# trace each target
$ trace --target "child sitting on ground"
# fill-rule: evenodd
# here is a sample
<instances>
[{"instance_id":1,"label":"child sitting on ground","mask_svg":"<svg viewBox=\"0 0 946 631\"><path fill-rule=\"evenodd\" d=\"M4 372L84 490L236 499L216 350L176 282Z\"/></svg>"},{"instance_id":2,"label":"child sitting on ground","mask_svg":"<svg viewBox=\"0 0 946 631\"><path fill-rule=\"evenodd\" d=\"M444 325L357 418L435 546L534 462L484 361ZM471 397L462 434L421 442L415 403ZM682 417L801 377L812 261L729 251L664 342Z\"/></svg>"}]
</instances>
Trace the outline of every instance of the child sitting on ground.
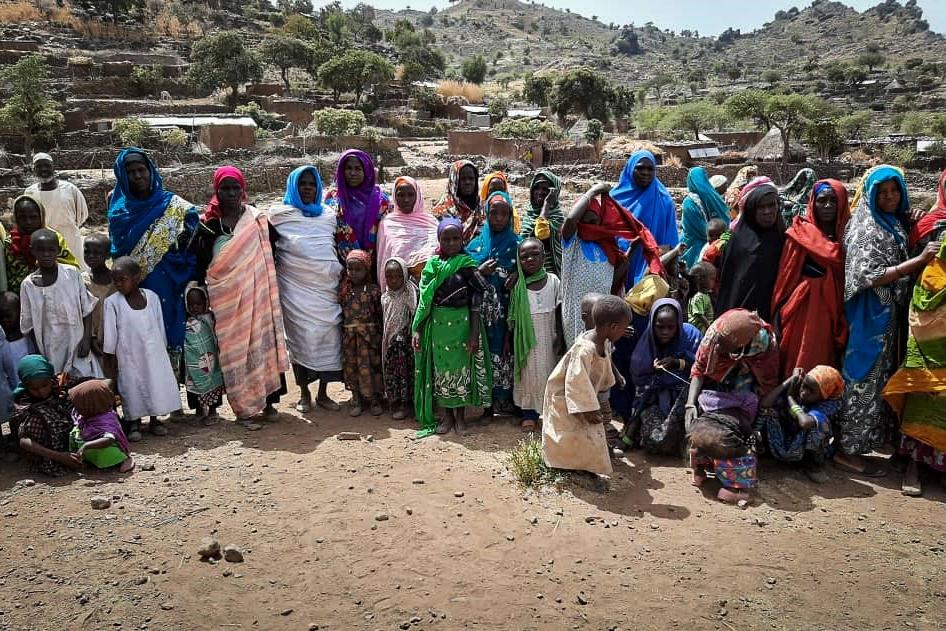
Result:
<instances>
[{"instance_id":1,"label":"child sitting on ground","mask_svg":"<svg viewBox=\"0 0 946 631\"><path fill-rule=\"evenodd\" d=\"M382 354L385 392L395 420L403 420L406 416L406 411L413 401L414 355L411 345L411 326L417 306L418 296L416 287L410 279L406 261L397 257L392 257L385 262L384 271L386 289L381 298L383 321Z\"/></svg>"},{"instance_id":2,"label":"child sitting on ground","mask_svg":"<svg viewBox=\"0 0 946 631\"><path fill-rule=\"evenodd\" d=\"M111 271L107 265L110 254L110 241L107 235L101 234L93 234L85 239L83 249L85 263L89 267L89 271L83 273L83 280L89 292L98 300L91 316L92 335L91 342L91 351L100 363L104 376L109 379L115 379L117 375L117 367L114 361L114 357L105 358L102 350L103 340L103 312L105 299L116 291L111 276Z\"/></svg>"},{"instance_id":3,"label":"child sitting on ground","mask_svg":"<svg viewBox=\"0 0 946 631\"><path fill-rule=\"evenodd\" d=\"M694 265L689 272L690 278L694 286L694 292L688 303L688 322L705 334L710 324L716 319L711 295L716 276L716 269L711 263L701 262Z\"/></svg>"},{"instance_id":4,"label":"child sitting on ground","mask_svg":"<svg viewBox=\"0 0 946 631\"><path fill-rule=\"evenodd\" d=\"M85 381L69 389L68 395L73 407L72 418L76 424L70 435L70 450L78 463L87 462L100 469L118 466L121 473L130 472L134 467L134 461L131 456L129 442L121 426L115 407L115 395L110 386L110 380L93 380Z\"/></svg>"},{"instance_id":5,"label":"child sitting on ground","mask_svg":"<svg viewBox=\"0 0 946 631\"><path fill-rule=\"evenodd\" d=\"M346 258L347 274L340 285L340 299L344 323L342 343L343 357L343 369L346 386L352 393L349 414L354 417L361 416L364 405L370 405L370 413L376 417L383 413L380 398L384 391L382 367L382 316L380 287L370 281L371 255L363 250L352 250Z\"/></svg>"},{"instance_id":6,"label":"child sitting on ground","mask_svg":"<svg viewBox=\"0 0 946 631\"><path fill-rule=\"evenodd\" d=\"M219 362L219 350L214 328L214 318L209 309L209 298L206 290L195 282L190 282L185 290L185 304L188 315L185 327L185 337L183 354L185 367L185 387L189 407L197 410L199 419L207 426L216 421L217 408L221 405L225 387L221 368Z\"/></svg>"},{"instance_id":7,"label":"child sitting on ground","mask_svg":"<svg viewBox=\"0 0 946 631\"><path fill-rule=\"evenodd\" d=\"M543 409L543 452L545 461L550 467L584 471L600 475L608 475L613 471L604 427L599 395L607 392L616 382L610 355L610 346L624 335L632 317L630 307L620 297L604 296L595 304L592 314L596 328L580 335L572 347L557 365L549 378L545 393Z\"/></svg>"},{"instance_id":8,"label":"child sitting on ground","mask_svg":"<svg viewBox=\"0 0 946 631\"><path fill-rule=\"evenodd\" d=\"M102 376L101 368L91 351L91 315L97 301L88 291L82 281L78 268L57 262L60 251L59 235L51 230L43 228L34 232L31 237L31 252L39 268L25 278L20 287L21 310L20 327L24 334L32 333L38 351L52 363L57 374L62 373L78 378Z\"/></svg>"},{"instance_id":9,"label":"child sitting on ground","mask_svg":"<svg viewBox=\"0 0 946 631\"><path fill-rule=\"evenodd\" d=\"M547 381L559 358L564 352L564 339L561 308L561 283L556 275L547 272L544 266L545 253L543 244L536 239L527 238L518 246L517 278L510 295L508 322L513 338L514 380L513 396L515 404L522 409L521 427L523 431L534 431L542 409L544 393Z\"/></svg>"},{"instance_id":10,"label":"child sitting on ground","mask_svg":"<svg viewBox=\"0 0 946 631\"><path fill-rule=\"evenodd\" d=\"M150 416L149 430L153 435L162 436L168 433L157 417L181 410L180 392L166 347L166 338L160 300L154 292L139 287L140 267L136 260L126 256L115 260L112 270L113 281L118 292L105 300L103 352L116 357L118 369L118 388L128 429L127 434L130 442L141 440L140 423L141 417Z\"/></svg>"}]
</instances>

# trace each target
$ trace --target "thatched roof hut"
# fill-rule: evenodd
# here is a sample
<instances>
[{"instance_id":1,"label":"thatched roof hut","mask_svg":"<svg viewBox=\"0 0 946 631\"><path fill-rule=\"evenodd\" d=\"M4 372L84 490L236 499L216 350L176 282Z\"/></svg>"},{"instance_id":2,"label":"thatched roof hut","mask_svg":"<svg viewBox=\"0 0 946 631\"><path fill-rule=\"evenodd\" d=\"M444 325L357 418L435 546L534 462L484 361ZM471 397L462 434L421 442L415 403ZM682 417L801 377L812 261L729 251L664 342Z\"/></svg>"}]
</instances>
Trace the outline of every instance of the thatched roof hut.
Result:
<instances>
[{"instance_id":1,"label":"thatched roof hut","mask_svg":"<svg viewBox=\"0 0 946 631\"><path fill-rule=\"evenodd\" d=\"M779 129L772 128L760 141L747 152L748 159L753 162L762 162L781 161L783 157L784 147ZM803 162L806 158L806 150L797 143L791 142L789 148L789 160L792 162Z\"/></svg>"}]
</instances>

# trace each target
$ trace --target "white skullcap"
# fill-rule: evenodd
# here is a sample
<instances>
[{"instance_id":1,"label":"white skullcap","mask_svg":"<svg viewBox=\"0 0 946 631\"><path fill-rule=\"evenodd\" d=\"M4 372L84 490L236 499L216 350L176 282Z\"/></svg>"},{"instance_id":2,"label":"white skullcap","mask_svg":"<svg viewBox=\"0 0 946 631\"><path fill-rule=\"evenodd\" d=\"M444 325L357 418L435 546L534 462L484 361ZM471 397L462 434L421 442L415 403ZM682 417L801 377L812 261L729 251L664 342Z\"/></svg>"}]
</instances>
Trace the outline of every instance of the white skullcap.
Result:
<instances>
[{"instance_id":1,"label":"white skullcap","mask_svg":"<svg viewBox=\"0 0 946 631\"><path fill-rule=\"evenodd\" d=\"M37 162L44 161L42 160L49 161L51 164L53 161L52 157L47 153L38 153L33 156L32 163L34 166Z\"/></svg>"}]
</instances>

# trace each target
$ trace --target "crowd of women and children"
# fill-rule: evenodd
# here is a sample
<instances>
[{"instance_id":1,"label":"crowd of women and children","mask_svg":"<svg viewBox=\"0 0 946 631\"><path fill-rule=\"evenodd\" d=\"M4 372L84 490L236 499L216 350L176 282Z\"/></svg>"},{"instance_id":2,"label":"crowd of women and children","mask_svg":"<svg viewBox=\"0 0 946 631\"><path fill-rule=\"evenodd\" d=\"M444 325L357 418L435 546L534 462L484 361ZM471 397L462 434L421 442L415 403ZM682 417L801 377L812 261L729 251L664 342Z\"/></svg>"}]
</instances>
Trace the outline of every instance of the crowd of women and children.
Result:
<instances>
[{"instance_id":1,"label":"crowd of women and children","mask_svg":"<svg viewBox=\"0 0 946 631\"><path fill-rule=\"evenodd\" d=\"M88 210L77 188L57 178L49 154L34 157L38 182L14 202L14 225L2 241L0 414L10 420L12 445L28 464L52 475L84 464L133 469L129 443L167 432L158 417L183 414L179 383L184 385L186 404L204 424L214 424L224 396L240 424L252 431L274 416L290 370L301 392L296 411L339 410L326 385L342 381L351 393L348 414L417 418L418 437L467 431L466 408L483 408L483 417L515 416L525 431L541 431L545 459L551 467L588 472L599 482L626 449L688 456L694 486L714 476L722 501L741 502L758 482L758 456L796 463L814 482L825 482L828 462L861 476L884 476L888 463L868 454L893 443L906 495L921 494L921 471L946 472L946 251L946 173L940 178L936 205L930 210L912 208L903 171L885 164L868 170L850 194L842 183L804 170L783 190L748 166L731 181L691 168L681 212L657 176L657 160L646 150L631 155L616 185L595 184L567 211L561 207L562 181L548 169L534 173L526 200L514 200L504 173L481 176L473 162L457 161L450 169L446 193L430 209L416 180L398 176L388 194L382 191L371 156L355 149L342 154L328 191L314 165L292 170L281 203L262 210L250 205L242 171L228 165L215 171L212 197L203 211L164 188L158 168L144 151L129 147L114 160L116 184L108 202L108 234L79 235Z\"/></svg>"}]
</instances>

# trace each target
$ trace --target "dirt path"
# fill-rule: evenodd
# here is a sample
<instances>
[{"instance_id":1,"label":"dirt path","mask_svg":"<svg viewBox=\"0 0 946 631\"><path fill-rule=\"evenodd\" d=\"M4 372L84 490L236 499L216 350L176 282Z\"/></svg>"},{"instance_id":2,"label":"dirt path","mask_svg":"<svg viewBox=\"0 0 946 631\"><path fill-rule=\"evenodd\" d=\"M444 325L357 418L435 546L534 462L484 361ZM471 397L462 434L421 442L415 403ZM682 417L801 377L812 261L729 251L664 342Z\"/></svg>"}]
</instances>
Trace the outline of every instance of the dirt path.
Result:
<instances>
[{"instance_id":1,"label":"dirt path","mask_svg":"<svg viewBox=\"0 0 946 631\"><path fill-rule=\"evenodd\" d=\"M0 629L404 629L668 629L942 629L946 618L946 565L943 490L935 487L924 500L902 498L892 476L876 485L834 473L830 483L816 488L799 473L763 461L761 494L746 511L722 505L690 486L680 462L636 455L617 465L611 492L602 495L573 482L537 493L520 489L507 473L503 459L522 434L501 420L462 438L411 440L411 425L388 419L290 411L294 396L284 399L279 420L252 434L225 422L209 429L190 422L172 424L167 438L149 438L135 446L141 470L129 476L99 474L30 483L13 464L0 469ZM243 548L245 563L201 563L196 550L208 535ZM97 494L112 498L109 510L92 510L89 499ZM339 441L337 432L355 429L372 440Z\"/></svg>"}]
</instances>

